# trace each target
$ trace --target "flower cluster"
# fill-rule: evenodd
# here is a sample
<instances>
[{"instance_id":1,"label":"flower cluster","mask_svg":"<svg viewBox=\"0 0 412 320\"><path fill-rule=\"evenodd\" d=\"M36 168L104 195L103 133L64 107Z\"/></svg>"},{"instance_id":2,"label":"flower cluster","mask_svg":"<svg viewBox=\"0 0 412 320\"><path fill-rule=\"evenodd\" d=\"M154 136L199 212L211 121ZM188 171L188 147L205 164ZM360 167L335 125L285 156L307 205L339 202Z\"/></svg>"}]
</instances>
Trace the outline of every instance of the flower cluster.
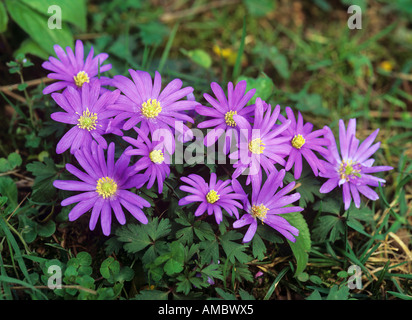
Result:
<instances>
[{"instance_id":1,"label":"flower cluster","mask_svg":"<svg viewBox=\"0 0 412 320\"><path fill-rule=\"evenodd\" d=\"M125 209L144 225L148 220L143 209L151 205L134 191L146 186L150 190L156 183L158 192L162 193L165 180L170 176L172 156L178 152L177 143L193 141L195 119L198 129L208 129L201 141L205 148L218 146L218 151L232 161L233 169L228 179L221 179L213 171L207 179L195 173L182 177L180 188L186 195L179 200L179 205L184 206L197 203L194 216L213 215L217 224L221 223L225 214L234 218L233 228L248 226L242 241L251 242L260 222L269 226L294 243L300 231L281 215L305 210L296 204L300 197L294 181L284 186L285 173L293 169L295 180L301 178L303 161L307 162L316 177L327 178L320 189L320 193L328 193L337 187L342 188L345 209L349 208L352 198L356 207L360 206L361 194L372 200L379 199L373 188L386 181L371 174L393 169L387 166L373 166L374 161L371 157L380 147L379 143L374 144L378 129L361 143L356 137L356 119L350 119L346 131L344 121L339 121L339 152L334 135L329 127L313 131L313 124L304 121L300 111L296 116L291 108L285 107L285 117L279 104L273 107L259 97L255 97L256 89L246 91L246 80L235 84L228 82L227 93L214 81L211 86L214 97L206 92L203 96L207 104L203 105L194 98L192 87L184 87L181 79L174 79L162 87L162 76L156 71L153 77L146 71L129 70L130 77L116 75L112 78L99 75L111 69L111 64L101 65L109 56L104 53L95 56L92 47L85 60L83 44L78 39L74 51L68 47L65 52L60 46L55 46L57 58L52 57L42 65L51 72L48 77L59 80L44 89L63 110L52 114L51 119L71 126L55 147L58 155L69 150L83 170L66 163L66 169L80 180L66 181L56 180L53 185L59 189L80 192L62 201L62 207L77 203L69 212L71 222L91 210L90 229L94 229L99 218L104 235L110 235L113 214L120 224L126 223ZM127 144L126 149L105 139L115 134ZM115 150L121 154L115 162ZM250 187L249 195L245 190Z\"/></svg>"}]
</instances>

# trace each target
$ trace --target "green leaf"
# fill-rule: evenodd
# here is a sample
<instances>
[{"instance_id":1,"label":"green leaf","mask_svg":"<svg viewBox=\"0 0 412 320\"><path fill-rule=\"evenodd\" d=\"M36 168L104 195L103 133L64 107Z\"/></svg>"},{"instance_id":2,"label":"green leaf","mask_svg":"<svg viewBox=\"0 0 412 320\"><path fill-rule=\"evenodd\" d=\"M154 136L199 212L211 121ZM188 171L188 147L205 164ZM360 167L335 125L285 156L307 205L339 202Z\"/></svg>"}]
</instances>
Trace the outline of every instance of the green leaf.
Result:
<instances>
[{"instance_id":1,"label":"green leaf","mask_svg":"<svg viewBox=\"0 0 412 320\"><path fill-rule=\"evenodd\" d=\"M7 159L5 158L0 158L0 172L6 172L11 170L10 164L9 163Z\"/></svg>"},{"instance_id":2,"label":"green leaf","mask_svg":"<svg viewBox=\"0 0 412 320\"><path fill-rule=\"evenodd\" d=\"M309 254L311 247L311 241L309 229L305 219L301 213L297 212L294 212L281 215L290 223L290 224L299 230L299 234L295 242L288 240L288 242L296 259L297 265L295 272L295 276L298 276L305 269L308 262Z\"/></svg>"},{"instance_id":3,"label":"green leaf","mask_svg":"<svg viewBox=\"0 0 412 320\"><path fill-rule=\"evenodd\" d=\"M213 279L218 279L223 280L223 276L221 270L219 270L219 265L212 263L205 267L206 268L201 269L201 273L204 275Z\"/></svg>"},{"instance_id":4,"label":"green leaf","mask_svg":"<svg viewBox=\"0 0 412 320\"><path fill-rule=\"evenodd\" d=\"M328 213L330 213L338 215L340 214L341 207L341 203L334 198L330 197L328 197L320 200L314 204L313 209L317 211L321 210L321 212Z\"/></svg>"},{"instance_id":5,"label":"green leaf","mask_svg":"<svg viewBox=\"0 0 412 320\"><path fill-rule=\"evenodd\" d=\"M162 291L158 290L141 290L138 295L137 295L132 299L141 300L168 300L168 298L169 292Z\"/></svg>"},{"instance_id":6,"label":"green leaf","mask_svg":"<svg viewBox=\"0 0 412 320\"><path fill-rule=\"evenodd\" d=\"M181 292L185 294L186 295L189 293L192 288L192 283L189 278L185 275L180 275L175 279L179 280L177 281L176 292Z\"/></svg>"},{"instance_id":7,"label":"green leaf","mask_svg":"<svg viewBox=\"0 0 412 320\"><path fill-rule=\"evenodd\" d=\"M252 250L253 256L259 260L263 260L264 257L267 249L263 241L260 236L256 233L253 238L252 241Z\"/></svg>"},{"instance_id":8,"label":"green leaf","mask_svg":"<svg viewBox=\"0 0 412 320\"><path fill-rule=\"evenodd\" d=\"M210 224L203 221L196 221L194 224L194 232L198 238L202 241L207 240L214 240L215 238L215 234Z\"/></svg>"},{"instance_id":9,"label":"green leaf","mask_svg":"<svg viewBox=\"0 0 412 320\"><path fill-rule=\"evenodd\" d=\"M10 153L8 157L8 161L11 168L12 169L13 169L21 165L22 163L22 159L20 155L21 154L15 153Z\"/></svg>"},{"instance_id":10,"label":"green leaf","mask_svg":"<svg viewBox=\"0 0 412 320\"><path fill-rule=\"evenodd\" d=\"M32 8L24 3L19 1L5 0L8 12L12 18L24 31L30 35L31 39L37 43L43 49L50 54L54 54L53 45L58 44L63 47L70 46L73 44L73 37L71 32L65 23L62 23L62 29L49 29L47 23L48 17L37 12Z\"/></svg>"},{"instance_id":11,"label":"green leaf","mask_svg":"<svg viewBox=\"0 0 412 320\"><path fill-rule=\"evenodd\" d=\"M152 45L156 46L160 45L163 41L164 38L169 35L170 31L168 27L165 25L159 22L153 20L145 24L140 24L139 27L140 31L139 34L141 38L143 43L146 45Z\"/></svg>"},{"instance_id":12,"label":"green leaf","mask_svg":"<svg viewBox=\"0 0 412 320\"><path fill-rule=\"evenodd\" d=\"M212 59L210 55L205 51L201 49L197 49L186 51L188 50L181 49L182 53L189 57L191 60L200 66L206 69L210 68L212 64Z\"/></svg>"},{"instance_id":13,"label":"green leaf","mask_svg":"<svg viewBox=\"0 0 412 320\"><path fill-rule=\"evenodd\" d=\"M337 285L334 285L330 290L326 300L348 300L349 296L349 287L347 286L343 286L339 288Z\"/></svg>"},{"instance_id":14,"label":"green leaf","mask_svg":"<svg viewBox=\"0 0 412 320\"><path fill-rule=\"evenodd\" d=\"M173 275L173 274L181 272L183 269L185 250L183 244L177 241L175 241L171 243L170 248L170 252L168 255L168 259L165 265L164 266L164 271L169 275Z\"/></svg>"},{"instance_id":15,"label":"green leaf","mask_svg":"<svg viewBox=\"0 0 412 320\"><path fill-rule=\"evenodd\" d=\"M14 53L14 55L21 54L29 54L34 55L44 60L48 60L49 56L50 56L48 52L41 47L40 47L38 43L34 42L32 39L28 38L21 42L20 46Z\"/></svg>"},{"instance_id":16,"label":"green leaf","mask_svg":"<svg viewBox=\"0 0 412 320\"><path fill-rule=\"evenodd\" d=\"M46 22L55 12L51 10L54 8L50 8L51 12L48 12L51 5L56 5L61 8L61 14L62 22L68 22L78 27L82 32L86 31L87 25L87 6L85 0L52 0L54 1L46 0L19 0L34 10L43 15L46 15L45 20Z\"/></svg>"},{"instance_id":17,"label":"green leaf","mask_svg":"<svg viewBox=\"0 0 412 320\"><path fill-rule=\"evenodd\" d=\"M224 291L223 289L217 287L216 289L215 287L216 292L225 300L237 300L235 295Z\"/></svg>"},{"instance_id":18,"label":"green leaf","mask_svg":"<svg viewBox=\"0 0 412 320\"><path fill-rule=\"evenodd\" d=\"M260 17L264 16L275 9L275 7L276 1L270 0L262 0L258 1L252 0L242 0L245 5L247 9L248 13L255 17Z\"/></svg>"},{"instance_id":19,"label":"green leaf","mask_svg":"<svg viewBox=\"0 0 412 320\"><path fill-rule=\"evenodd\" d=\"M142 250L151 244L151 241L149 237L142 226L138 224L128 224L116 230L116 234L118 238L118 240L125 243L123 246L126 251L130 253L136 253Z\"/></svg>"},{"instance_id":20,"label":"green leaf","mask_svg":"<svg viewBox=\"0 0 412 320\"><path fill-rule=\"evenodd\" d=\"M90 266L92 262L92 258L90 254L88 252L84 251L77 253L76 257L79 261L79 264L82 266Z\"/></svg>"},{"instance_id":21,"label":"green leaf","mask_svg":"<svg viewBox=\"0 0 412 320\"><path fill-rule=\"evenodd\" d=\"M11 209L13 210L17 207L18 203L18 192L17 187L14 181L9 177L0 177L0 195L4 196L8 198L8 203Z\"/></svg>"},{"instance_id":22,"label":"green leaf","mask_svg":"<svg viewBox=\"0 0 412 320\"><path fill-rule=\"evenodd\" d=\"M37 224L37 234L42 237L49 237L53 235L56 229L56 225L54 221L50 220L43 224Z\"/></svg>"},{"instance_id":23,"label":"green leaf","mask_svg":"<svg viewBox=\"0 0 412 320\"><path fill-rule=\"evenodd\" d=\"M314 290L310 296L309 296L304 300L322 300L322 298L318 290Z\"/></svg>"},{"instance_id":24,"label":"green leaf","mask_svg":"<svg viewBox=\"0 0 412 320\"><path fill-rule=\"evenodd\" d=\"M219 259L219 244L217 240L218 239L215 239L211 241L205 241L205 240L200 243L200 249L202 249L200 255L202 263L209 264L207 263L213 262L217 262Z\"/></svg>"},{"instance_id":25,"label":"green leaf","mask_svg":"<svg viewBox=\"0 0 412 320\"><path fill-rule=\"evenodd\" d=\"M115 280L117 282L131 281L133 279L134 275L134 270L127 266L125 266L121 268L119 273L116 275Z\"/></svg>"},{"instance_id":26,"label":"green leaf","mask_svg":"<svg viewBox=\"0 0 412 320\"><path fill-rule=\"evenodd\" d=\"M100 272L104 278L105 278L110 281L110 280L114 279L114 277L118 275L120 271L120 263L112 257L109 257L103 261L100 268Z\"/></svg>"},{"instance_id":27,"label":"green leaf","mask_svg":"<svg viewBox=\"0 0 412 320\"><path fill-rule=\"evenodd\" d=\"M238 243L233 241L239 240L244 236L238 232L231 230L221 236L221 244L230 262L235 263L235 259L242 263L246 263L252 260L252 258L244 252L246 251L247 245Z\"/></svg>"},{"instance_id":28,"label":"green leaf","mask_svg":"<svg viewBox=\"0 0 412 320\"><path fill-rule=\"evenodd\" d=\"M5 6L4 5L1 1L0 4L0 33L4 32L7 30L8 18L8 17Z\"/></svg>"},{"instance_id":29,"label":"green leaf","mask_svg":"<svg viewBox=\"0 0 412 320\"><path fill-rule=\"evenodd\" d=\"M35 177L33 188L33 191L31 195L31 199L36 202L50 202L50 199L52 199L56 193L56 189L53 185L54 180L57 179L58 170L51 158L45 158L43 162L36 161L31 163L27 164L26 169L31 172Z\"/></svg>"},{"instance_id":30,"label":"green leaf","mask_svg":"<svg viewBox=\"0 0 412 320\"><path fill-rule=\"evenodd\" d=\"M251 294L244 290L245 289L240 288L239 293L239 294L241 298L241 300L256 300L256 298Z\"/></svg>"},{"instance_id":31,"label":"green leaf","mask_svg":"<svg viewBox=\"0 0 412 320\"><path fill-rule=\"evenodd\" d=\"M147 246L152 245L152 247L157 246L163 242L158 240L170 234L171 230L171 227L169 219L160 219L157 217L150 221L145 225L135 224L128 224L116 230L116 235L118 236L118 240L125 243L124 248L127 252L136 253L146 248ZM152 256L156 255L154 247L151 252ZM148 254L149 250L144 254Z\"/></svg>"},{"instance_id":32,"label":"green leaf","mask_svg":"<svg viewBox=\"0 0 412 320\"><path fill-rule=\"evenodd\" d=\"M341 217L333 215L326 215L318 218L316 222L312 233L315 241L318 242L324 242L328 238L328 234L330 233L329 237L329 241L334 242L339 239L341 234L343 234L345 229L343 221L342 222Z\"/></svg>"},{"instance_id":33,"label":"green leaf","mask_svg":"<svg viewBox=\"0 0 412 320\"><path fill-rule=\"evenodd\" d=\"M253 102L254 103L257 97L259 97L263 100L265 101L269 99L269 97L273 94L275 87L274 83L273 82L269 77L265 76L254 78L243 76L239 76L241 77L237 78L237 82L244 80L247 82L246 92L252 89L256 89L256 91L255 95L254 95L251 100L251 104Z\"/></svg>"}]
</instances>

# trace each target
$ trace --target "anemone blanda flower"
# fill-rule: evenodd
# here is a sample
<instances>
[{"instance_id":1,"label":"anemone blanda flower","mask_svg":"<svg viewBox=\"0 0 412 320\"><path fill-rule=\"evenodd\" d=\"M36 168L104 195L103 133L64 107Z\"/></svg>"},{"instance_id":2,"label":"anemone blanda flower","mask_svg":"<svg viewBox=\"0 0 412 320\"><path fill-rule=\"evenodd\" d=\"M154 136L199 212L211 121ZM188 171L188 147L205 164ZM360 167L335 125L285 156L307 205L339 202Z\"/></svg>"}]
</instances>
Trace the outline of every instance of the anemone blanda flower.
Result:
<instances>
[{"instance_id":1,"label":"anemone blanda flower","mask_svg":"<svg viewBox=\"0 0 412 320\"><path fill-rule=\"evenodd\" d=\"M147 218L142 210L145 207L150 207L150 203L134 193L128 190L136 185L133 167L129 167L130 157L123 153L116 162L114 158L115 150L115 145L112 141L107 150L107 162L102 148L94 140L90 146L83 147L75 153L75 158L84 170L82 171L70 164L66 164L66 169L82 181L70 180L55 180L53 184L56 188L71 191L80 191L81 193L65 199L61 202L62 207L75 203L77 203L69 213L68 217L70 221L74 221L92 208L89 225L90 229L94 230L100 216L102 230L105 235L110 235L112 220L112 210L119 224L125 224L126 218L122 207L129 211L137 220L144 224L148 222Z\"/></svg>"},{"instance_id":2,"label":"anemone blanda flower","mask_svg":"<svg viewBox=\"0 0 412 320\"><path fill-rule=\"evenodd\" d=\"M262 186L252 188L251 198L249 201L248 197L237 180L232 180L233 189L238 193L247 197L244 203L244 209L247 213L238 220L233 223L233 228L239 228L250 225L244 236L243 242L248 242L252 240L256 232L258 225L258 220L266 224L276 230L292 242L296 241L295 237L299 235L299 230L293 226L284 218L280 215L287 213L296 212L301 212L303 208L296 206L287 206L300 199L300 193L295 193L291 195L286 195L295 187L295 182L292 182L283 188L277 191L282 184L283 179L285 175L285 168L277 172L272 172Z\"/></svg>"},{"instance_id":3,"label":"anemone blanda flower","mask_svg":"<svg viewBox=\"0 0 412 320\"><path fill-rule=\"evenodd\" d=\"M98 72L102 73L111 69L111 64L103 65L103 63L108 57L108 53L101 53L93 57L94 53L93 46L84 61L84 47L81 40L77 40L75 46L75 52L69 47L65 48L67 53L58 45L53 46L57 56L57 58L50 56L49 61L45 61L42 65L43 68L53 72L48 74L48 78L60 80L44 88L43 94L48 94L68 87L81 88L84 83L89 83L93 78L97 78ZM110 79L103 77L99 77L103 84L109 84Z\"/></svg>"},{"instance_id":4,"label":"anemone blanda flower","mask_svg":"<svg viewBox=\"0 0 412 320\"><path fill-rule=\"evenodd\" d=\"M219 225L223 218L222 209L226 210L229 215L233 215L238 218L238 208L242 208L242 204L237 201L238 199L242 199L244 196L233 192L230 179L225 181L217 180L217 177L215 173L211 173L210 178L210 182L208 183L200 176L195 174L191 174L187 177L182 177L181 180L189 185L189 186L184 185L180 186L180 190L191 194L179 200L179 205L186 205L193 202L201 202L194 213L195 216L201 216L205 211L210 215L214 214L216 221Z\"/></svg>"},{"instance_id":5,"label":"anemone blanda flower","mask_svg":"<svg viewBox=\"0 0 412 320\"><path fill-rule=\"evenodd\" d=\"M330 142L328 154L324 156L327 161L322 160L323 168L320 172L320 176L328 179L320 188L320 193L328 193L338 186L342 187L343 199L345 210L349 209L352 199L352 197L356 207L359 208L361 203L360 194L362 194L369 199L374 201L379 198L378 194L369 186L377 187L385 183L385 180L370 174L383 171L393 170L393 167L387 166L373 166L374 160L371 156L380 148L380 141L372 145L380 129L376 130L361 143L356 137L356 119L350 119L346 132L343 120L339 120L339 132L340 154L337 147L334 135L330 128L325 126L326 133L325 136Z\"/></svg>"},{"instance_id":6,"label":"anemone blanda flower","mask_svg":"<svg viewBox=\"0 0 412 320\"><path fill-rule=\"evenodd\" d=\"M314 125L308 122L304 124L303 117L299 111L297 121L292 110L290 107L286 107L286 114L291 123L289 127L281 134L288 137L292 147L285 166L285 170L288 171L294 166L294 178L299 179L302 172L302 157L304 157L310 166L315 176L318 176L319 169L322 165L315 153L312 151L316 151L323 155L329 151L322 146L328 146L328 140L322 137L325 131L324 129L312 131ZM279 119L283 124L287 121L284 116L280 114Z\"/></svg>"},{"instance_id":7,"label":"anemone blanda flower","mask_svg":"<svg viewBox=\"0 0 412 320\"><path fill-rule=\"evenodd\" d=\"M197 102L191 99L181 100L193 92L193 87L188 87L182 88L182 81L179 79L174 79L162 90L162 81L161 76L156 70L153 82L149 73L143 71L128 69L133 80L121 75L116 75L113 79L112 85L120 90L124 95L120 96L117 104L114 108L122 112L115 119L115 121L123 121L129 119L124 122L123 129L128 130L140 123L140 128L144 131L150 132L152 136L163 135L164 139L168 141L166 147L172 155L174 148L174 142L173 135L176 129L180 133L191 135L191 130L183 123L187 121L193 123L193 119L185 112L194 108ZM176 125L176 122L180 122L180 126ZM169 131L171 135L167 135Z\"/></svg>"},{"instance_id":8,"label":"anemone blanda flower","mask_svg":"<svg viewBox=\"0 0 412 320\"><path fill-rule=\"evenodd\" d=\"M142 174L138 174L139 181L136 187L140 188L148 180L147 188L151 189L156 179L158 184L158 192L161 193L163 189L164 180L170 173L170 157L166 151L163 142L150 141L150 140L146 133L134 126L134 129L138 135L136 139L126 136L122 138L137 149L131 149L125 152L125 154L130 156L135 155L141 156L133 166L136 173L142 170L147 170Z\"/></svg>"},{"instance_id":9,"label":"anemone blanda flower","mask_svg":"<svg viewBox=\"0 0 412 320\"><path fill-rule=\"evenodd\" d=\"M117 133L115 129L108 127L110 119L119 112L115 110L107 110L107 106L115 103L120 94L119 90L112 91L106 90L102 95L100 81L97 80L91 83L85 83L80 91L73 88L69 87L61 93L52 93L51 95L55 102L66 112L56 112L50 115L52 119L58 122L74 125L65 134L58 143L55 151L60 154L70 148L72 154L83 145L89 145L94 138L103 148L107 148L107 141L101 136L109 132Z\"/></svg>"},{"instance_id":10,"label":"anemone blanda flower","mask_svg":"<svg viewBox=\"0 0 412 320\"><path fill-rule=\"evenodd\" d=\"M204 140L204 144L208 147L214 144L223 133L225 136L223 150L225 154L229 153L232 143L232 139L237 137L239 132L239 128L233 116L243 117L249 120L251 113L253 115L254 105L246 106L255 93L257 89L252 89L246 92L246 80L241 80L233 89L233 83L229 82L227 86L227 98L223 90L217 83L213 82L211 84L211 88L217 99L217 100L208 94L204 93L204 98L209 102L212 107L197 105L195 109L198 114L211 118L202 122L197 125L198 128L209 128L214 127L207 134Z\"/></svg>"},{"instance_id":11,"label":"anemone blanda flower","mask_svg":"<svg viewBox=\"0 0 412 320\"><path fill-rule=\"evenodd\" d=\"M234 114L234 118L240 129L240 134L239 149L229 155L229 158L237 160L233 166L235 170L232 177L236 178L249 168L247 182L248 185L251 180L257 179L258 185L262 177L261 166L265 171L268 176L272 172L277 172L274 164L278 163L284 166L286 162L284 159L290 152L291 146L289 142L289 138L281 135L286 130L290 124L291 120L286 120L282 125L275 125L280 113L280 107L278 104L272 112L271 106L263 101L257 97L253 126L244 118Z\"/></svg>"}]
</instances>

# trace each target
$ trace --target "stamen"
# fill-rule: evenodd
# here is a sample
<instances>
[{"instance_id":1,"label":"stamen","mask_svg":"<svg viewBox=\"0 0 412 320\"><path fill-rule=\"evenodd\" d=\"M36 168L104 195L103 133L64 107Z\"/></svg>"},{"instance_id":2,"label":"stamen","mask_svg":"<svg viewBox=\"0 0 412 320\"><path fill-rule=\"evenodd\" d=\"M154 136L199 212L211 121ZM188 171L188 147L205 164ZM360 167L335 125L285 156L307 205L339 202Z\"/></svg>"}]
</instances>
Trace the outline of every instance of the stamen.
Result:
<instances>
[{"instance_id":1,"label":"stamen","mask_svg":"<svg viewBox=\"0 0 412 320\"><path fill-rule=\"evenodd\" d=\"M264 145L265 145L260 138L258 138L249 142L248 149L249 147L249 151L255 154L259 154L263 153L264 149L265 149Z\"/></svg>"},{"instance_id":2,"label":"stamen","mask_svg":"<svg viewBox=\"0 0 412 320\"><path fill-rule=\"evenodd\" d=\"M213 190L210 190L206 196L207 201L212 204L219 200L220 196L219 195L216 191L212 189Z\"/></svg>"},{"instance_id":3,"label":"stamen","mask_svg":"<svg viewBox=\"0 0 412 320\"><path fill-rule=\"evenodd\" d=\"M303 136L300 134L296 135L295 135L291 142L292 146L297 149L301 149L301 147L305 144L305 140Z\"/></svg>"},{"instance_id":4,"label":"stamen","mask_svg":"<svg viewBox=\"0 0 412 320\"><path fill-rule=\"evenodd\" d=\"M142 104L141 112L146 118L150 118L152 119L157 117L158 115L162 110L162 109L159 102L155 99L148 99L147 101Z\"/></svg>"},{"instance_id":5,"label":"stamen","mask_svg":"<svg viewBox=\"0 0 412 320\"><path fill-rule=\"evenodd\" d=\"M233 115L237 114L237 111L230 111L225 114L225 119L226 125L230 126L231 127L235 127L236 125L236 123L233 118Z\"/></svg>"},{"instance_id":6,"label":"stamen","mask_svg":"<svg viewBox=\"0 0 412 320\"><path fill-rule=\"evenodd\" d=\"M355 163L351 160L343 160L341 164L340 163L339 172L338 170L341 180L349 181L350 179L361 178L361 173L360 175L361 168L360 164L359 164L355 162Z\"/></svg>"},{"instance_id":7,"label":"stamen","mask_svg":"<svg viewBox=\"0 0 412 320\"><path fill-rule=\"evenodd\" d=\"M254 205L252 206L251 210L251 214L254 218L258 218L263 221L266 217L266 215L269 209L265 206L262 204L258 205L260 206Z\"/></svg>"},{"instance_id":8,"label":"stamen","mask_svg":"<svg viewBox=\"0 0 412 320\"><path fill-rule=\"evenodd\" d=\"M75 83L79 88L82 87L85 82L89 83L89 79L90 80L87 73L84 71L79 71L77 75L73 77Z\"/></svg>"},{"instance_id":9,"label":"stamen","mask_svg":"<svg viewBox=\"0 0 412 320\"><path fill-rule=\"evenodd\" d=\"M159 164L163 163L164 159L164 155L162 151L160 150L154 150L149 153L150 160L154 163Z\"/></svg>"},{"instance_id":10,"label":"stamen","mask_svg":"<svg viewBox=\"0 0 412 320\"><path fill-rule=\"evenodd\" d=\"M108 177L104 177L102 178L101 178L97 181L96 192L105 199L112 196L116 193L117 189L117 185L114 180Z\"/></svg>"},{"instance_id":11,"label":"stamen","mask_svg":"<svg viewBox=\"0 0 412 320\"><path fill-rule=\"evenodd\" d=\"M94 130L96 129L97 119L97 114L95 113L90 113L89 109L87 107L86 111L83 111L83 115L78 118L78 122L77 126L82 129L85 129L89 131Z\"/></svg>"}]
</instances>

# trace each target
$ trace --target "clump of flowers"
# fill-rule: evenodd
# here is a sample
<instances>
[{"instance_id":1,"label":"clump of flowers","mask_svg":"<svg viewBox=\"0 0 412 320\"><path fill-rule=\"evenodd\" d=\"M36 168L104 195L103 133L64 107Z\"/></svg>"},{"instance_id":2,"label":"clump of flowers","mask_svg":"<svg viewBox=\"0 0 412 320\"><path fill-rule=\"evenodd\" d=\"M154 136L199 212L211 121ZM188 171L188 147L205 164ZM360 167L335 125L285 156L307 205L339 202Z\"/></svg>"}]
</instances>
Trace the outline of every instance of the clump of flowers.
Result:
<instances>
[{"instance_id":1,"label":"clump of flowers","mask_svg":"<svg viewBox=\"0 0 412 320\"><path fill-rule=\"evenodd\" d=\"M322 160L323 166L319 176L329 179L320 188L320 193L328 193L338 186L342 188L343 201L346 211L350 206L352 199L358 209L361 202L360 194L373 201L377 200L380 196L369 186L376 187L385 184L385 180L370 174L383 171L393 170L393 167L387 166L373 166L375 161L371 156L380 148L380 142L373 143L380 129L376 130L360 144L360 142L356 137L356 119L350 119L346 131L343 120L339 120L339 131L340 153L339 153L333 133L329 127L325 127L326 132L325 136L329 141L329 153L325 154L326 161Z\"/></svg>"},{"instance_id":2,"label":"clump of flowers","mask_svg":"<svg viewBox=\"0 0 412 320\"><path fill-rule=\"evenodd\" d=\"M110 235L113 212L118 224L126 224L125 209L142 224L149 222L144 210L151 204L139 195L141 188L151 189L157 182L157 193L162 194L167 179L173 176L171 169L173 155L177 152L177 142L190 142L195 137L192 128L207 129L207 135L200 140L205 148L218 145L217 151L232 160L233 170L221 177L215 172L211 172L206 179L197 173L183 174L179 188L184 194L178 203L200 220L213 215L216 223L221 224L226 214L232 220L232 227L244 231L243 242L251 242L260 224L265 224L293 243L299 236L300 230L286 219L287 215L305 213L305 208L297 204L301 197L296 181L284 185L287 172L293 169L293 177L297 180L301 178L304 160L308 163L314 176L326 179L319 191L327 194L337 187L342 188L344 208L348 210L353 198L356 208L360 206L362 195L371 200L377 200L379 195L371 188L384 184L385 180L371 174L391 170L390 166L373 166L375 160L371 157L380 148L380 142L373 144L378 133L378 129L361 143L356 137L356 119L350 119L346 130L343 121L339 120L339 152L333 132L328 126L314 131L311 122L305 122L300 111L296 116L290 107L285 108L285 116L280 105L273 107L256 95L256 89L247 90L247 82L227 83L227 92L216 82L210 83L214 96L204 92L205 103L196 102L194 88L184 86L179 78L166 83L158 71L153 74L139 70L129 70L130 77L115 75L112 79L99 76L112 67L102 64L109 56L104 53L94 56L93 47L84 60L83 42L77 41L74 49L55 47L57 58L52 57L42 65L51 72L48 77L58 80L44 89L43 94L50 94L60 110L51 115L51 119L72 126L56 145L56 153L61 154L69 150L84 172L68 162L66 169L80 180L56 180L53 185L59 189L80 192L63 200L62 207L77 203L68 214L71 222L91 210L90 229L94 230L99 218L104 235ZM118 136L117 143L109 142L114 136ZM121 154L115 162L115 149ZM223 136L223 147L218 143Z\"/></svg>"}]
</instances>

